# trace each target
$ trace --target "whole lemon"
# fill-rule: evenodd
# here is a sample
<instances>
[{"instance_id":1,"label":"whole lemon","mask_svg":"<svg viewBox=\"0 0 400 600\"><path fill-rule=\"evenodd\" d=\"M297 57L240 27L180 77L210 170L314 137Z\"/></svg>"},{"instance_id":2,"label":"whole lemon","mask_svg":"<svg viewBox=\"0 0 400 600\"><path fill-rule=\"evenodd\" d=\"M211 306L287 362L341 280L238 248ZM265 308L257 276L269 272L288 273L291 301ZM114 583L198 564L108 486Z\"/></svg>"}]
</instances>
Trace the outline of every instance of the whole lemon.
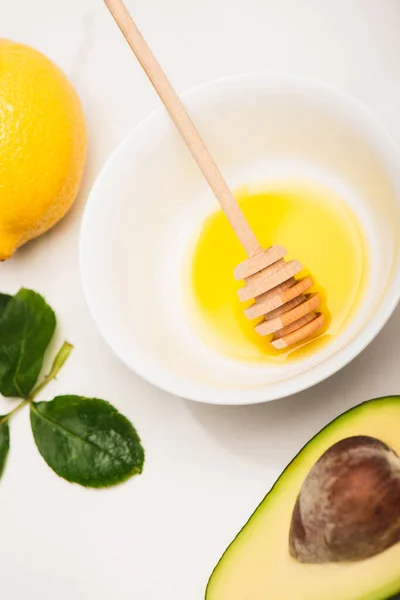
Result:
<instances>
[{"instance_id":1,"label":"whole lemon","mask_svg":"<svg viewBox=\"0 0 400 600\"><path fill-rule=\"evenodd\" d=\"M71 207L80 187L86 155L86 130L84 114L77 94L61 70L41 53L25 45L0 38L0 261L9 258L19 246L47 231L61 219Z\"/></svg>"}]
</instances>

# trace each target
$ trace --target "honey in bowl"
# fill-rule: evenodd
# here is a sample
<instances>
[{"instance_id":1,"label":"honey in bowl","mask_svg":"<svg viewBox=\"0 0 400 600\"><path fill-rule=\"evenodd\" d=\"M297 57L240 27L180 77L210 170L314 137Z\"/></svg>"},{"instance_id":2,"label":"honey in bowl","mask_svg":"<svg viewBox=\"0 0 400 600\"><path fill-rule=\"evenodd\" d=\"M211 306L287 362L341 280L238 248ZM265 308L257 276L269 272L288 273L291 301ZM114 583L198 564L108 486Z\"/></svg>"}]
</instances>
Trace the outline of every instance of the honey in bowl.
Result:
<instances>
[{"instance_id":1,"label":"honey in bowl","mask_svg":"<svg viewBox=\"0 0 400 600\"><path fill-rule=\"evenodd\" d=\"M302 358L316 351L340 333L356 310L366 283L367 246L363 232L357 218L344 200L333 191L323 186L301 182L286 182L263 188L248 187L237 190L235 195L261 245L266 248L274 244L284 245L288 252L287 259L296 258L301 262L304 268L297 278L310 274L315 282L309 293L320 292L321 304L317 311L324 313L325 325L314 336L298 345L281 351L274 349L270 342L271 337L261 337L253 330L257 320L250 321L244 314L245 305L239 300L237 292L242 284L234 279L233 272L236 265L246 259L244 252L222 211L218 211L207 218L195 246L191 267L192 326L199 338L220 354L243 361L267 361L278 362Z\"/></svg>"}]
</instances>

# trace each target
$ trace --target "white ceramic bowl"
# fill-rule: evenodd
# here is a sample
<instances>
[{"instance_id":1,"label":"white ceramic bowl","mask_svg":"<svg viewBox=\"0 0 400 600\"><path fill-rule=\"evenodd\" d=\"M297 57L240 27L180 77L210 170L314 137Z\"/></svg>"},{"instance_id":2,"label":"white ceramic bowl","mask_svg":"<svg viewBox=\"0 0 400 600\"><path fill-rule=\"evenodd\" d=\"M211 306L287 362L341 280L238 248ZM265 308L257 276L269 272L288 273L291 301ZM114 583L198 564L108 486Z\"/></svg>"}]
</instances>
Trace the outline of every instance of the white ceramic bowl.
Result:
<instances>
[{"instance_id":1,"label":"white ceramic bowl","mask_svg":"<svg viewBox=\"0 0 400 600\"><path fill-rule=\"evenodd\" d=\"M323 182L338 191L358 215L367 234L372 258L370 282L359 311L343 332L316 354L302 361L277 367L238 363L216 353L194 335L187 320L182 281L184 261L205 216L217 208L216 202L164 109L157 109L127 137L110 158L92 191L84 216L81 237L80 258L84 290L89 308L100 331L115 353L130 367L144 378L168 392L194 400L219 404L249 404L271 400L301 391L336 372L357 355L378 333L396 306L400 292L399 240L400 224L400 156L394 144L367 110L356 100L328 86L301 78L245 75L211 82L184 94L184 101L232 188L254 181L266 182L285 175L304 176Z\"/></svg>"}]
</instances>

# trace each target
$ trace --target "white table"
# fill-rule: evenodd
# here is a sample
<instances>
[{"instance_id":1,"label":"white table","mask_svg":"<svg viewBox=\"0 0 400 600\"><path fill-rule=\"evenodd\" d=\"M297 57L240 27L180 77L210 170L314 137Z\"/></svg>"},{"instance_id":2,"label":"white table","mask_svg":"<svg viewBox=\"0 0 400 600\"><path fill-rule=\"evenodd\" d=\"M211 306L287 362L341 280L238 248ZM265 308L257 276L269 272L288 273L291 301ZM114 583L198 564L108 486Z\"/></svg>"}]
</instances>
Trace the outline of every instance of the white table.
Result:
<instances>
[{"instance_id":1,"label":"white table","mask_svg":"<svg viewBox=\"0 0 400 600\"><path fill-rule=\"evenodd\" d=\"M72 393L107 398L135 422L148 454L144 474L119 488L100 492L88 491L62 481L49 470L34 447L27 412L19 414L12 424L12 449L4 478L0 484L0 552L1 596L10 600L103 600L128 598L139 600L201 600L207 579L216 560L284 467L307 439L338 413L365 399L400 392L399 350L400 309L374 343L346 369L324 383L297 396L267 405L235 409L197 405L169 396L136 377L116 359L99 336L83 301L78 266L79 224L87 195L105 160L126 133L157 105L158 100L100 0L0 0L1 36L30 43L50 56L67 72L81 96L88 117L90 152L82 194L69 216L48 235L19 252L14 259L0 266L0 291L15 292L23 285L43 293L59 316L58 342L65 336L77 346L60 377L45 394ZM178 91L221 75L260 70L302 73L344 87L372 109L400 143L400 1L393 0L127 0ZM0 415L11 403L0 400Z\"/></svg>"}]
</instances>

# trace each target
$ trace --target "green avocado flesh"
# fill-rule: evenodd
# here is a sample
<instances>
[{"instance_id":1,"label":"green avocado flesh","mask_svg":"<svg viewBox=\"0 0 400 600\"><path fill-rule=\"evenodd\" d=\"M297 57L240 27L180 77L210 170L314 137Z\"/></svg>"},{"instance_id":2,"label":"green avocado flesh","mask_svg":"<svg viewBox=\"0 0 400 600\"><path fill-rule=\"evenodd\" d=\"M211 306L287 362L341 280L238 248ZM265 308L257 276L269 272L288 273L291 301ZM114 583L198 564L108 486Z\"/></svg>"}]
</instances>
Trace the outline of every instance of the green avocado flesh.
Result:
<instances>
[{"instance_id":1,"label":"green avocado flesh","mask_svg":"<svg viewBox=\"0 0 400 600\"><path fill-rule=\"evenodd\" d=\"M394 596L400 591L400 543L371 558L362 561L347 563L303 564L289 555L289 532L293 508L303 482L317 459L335 443L345 438L357 435L365 435L379 439L400 455L400 395L368 401L352 409L335 419L307 443L285 470L236 538L228 548L211 576L206 593L206 600L385 600Z\"/></svg>"}]
</instances>

